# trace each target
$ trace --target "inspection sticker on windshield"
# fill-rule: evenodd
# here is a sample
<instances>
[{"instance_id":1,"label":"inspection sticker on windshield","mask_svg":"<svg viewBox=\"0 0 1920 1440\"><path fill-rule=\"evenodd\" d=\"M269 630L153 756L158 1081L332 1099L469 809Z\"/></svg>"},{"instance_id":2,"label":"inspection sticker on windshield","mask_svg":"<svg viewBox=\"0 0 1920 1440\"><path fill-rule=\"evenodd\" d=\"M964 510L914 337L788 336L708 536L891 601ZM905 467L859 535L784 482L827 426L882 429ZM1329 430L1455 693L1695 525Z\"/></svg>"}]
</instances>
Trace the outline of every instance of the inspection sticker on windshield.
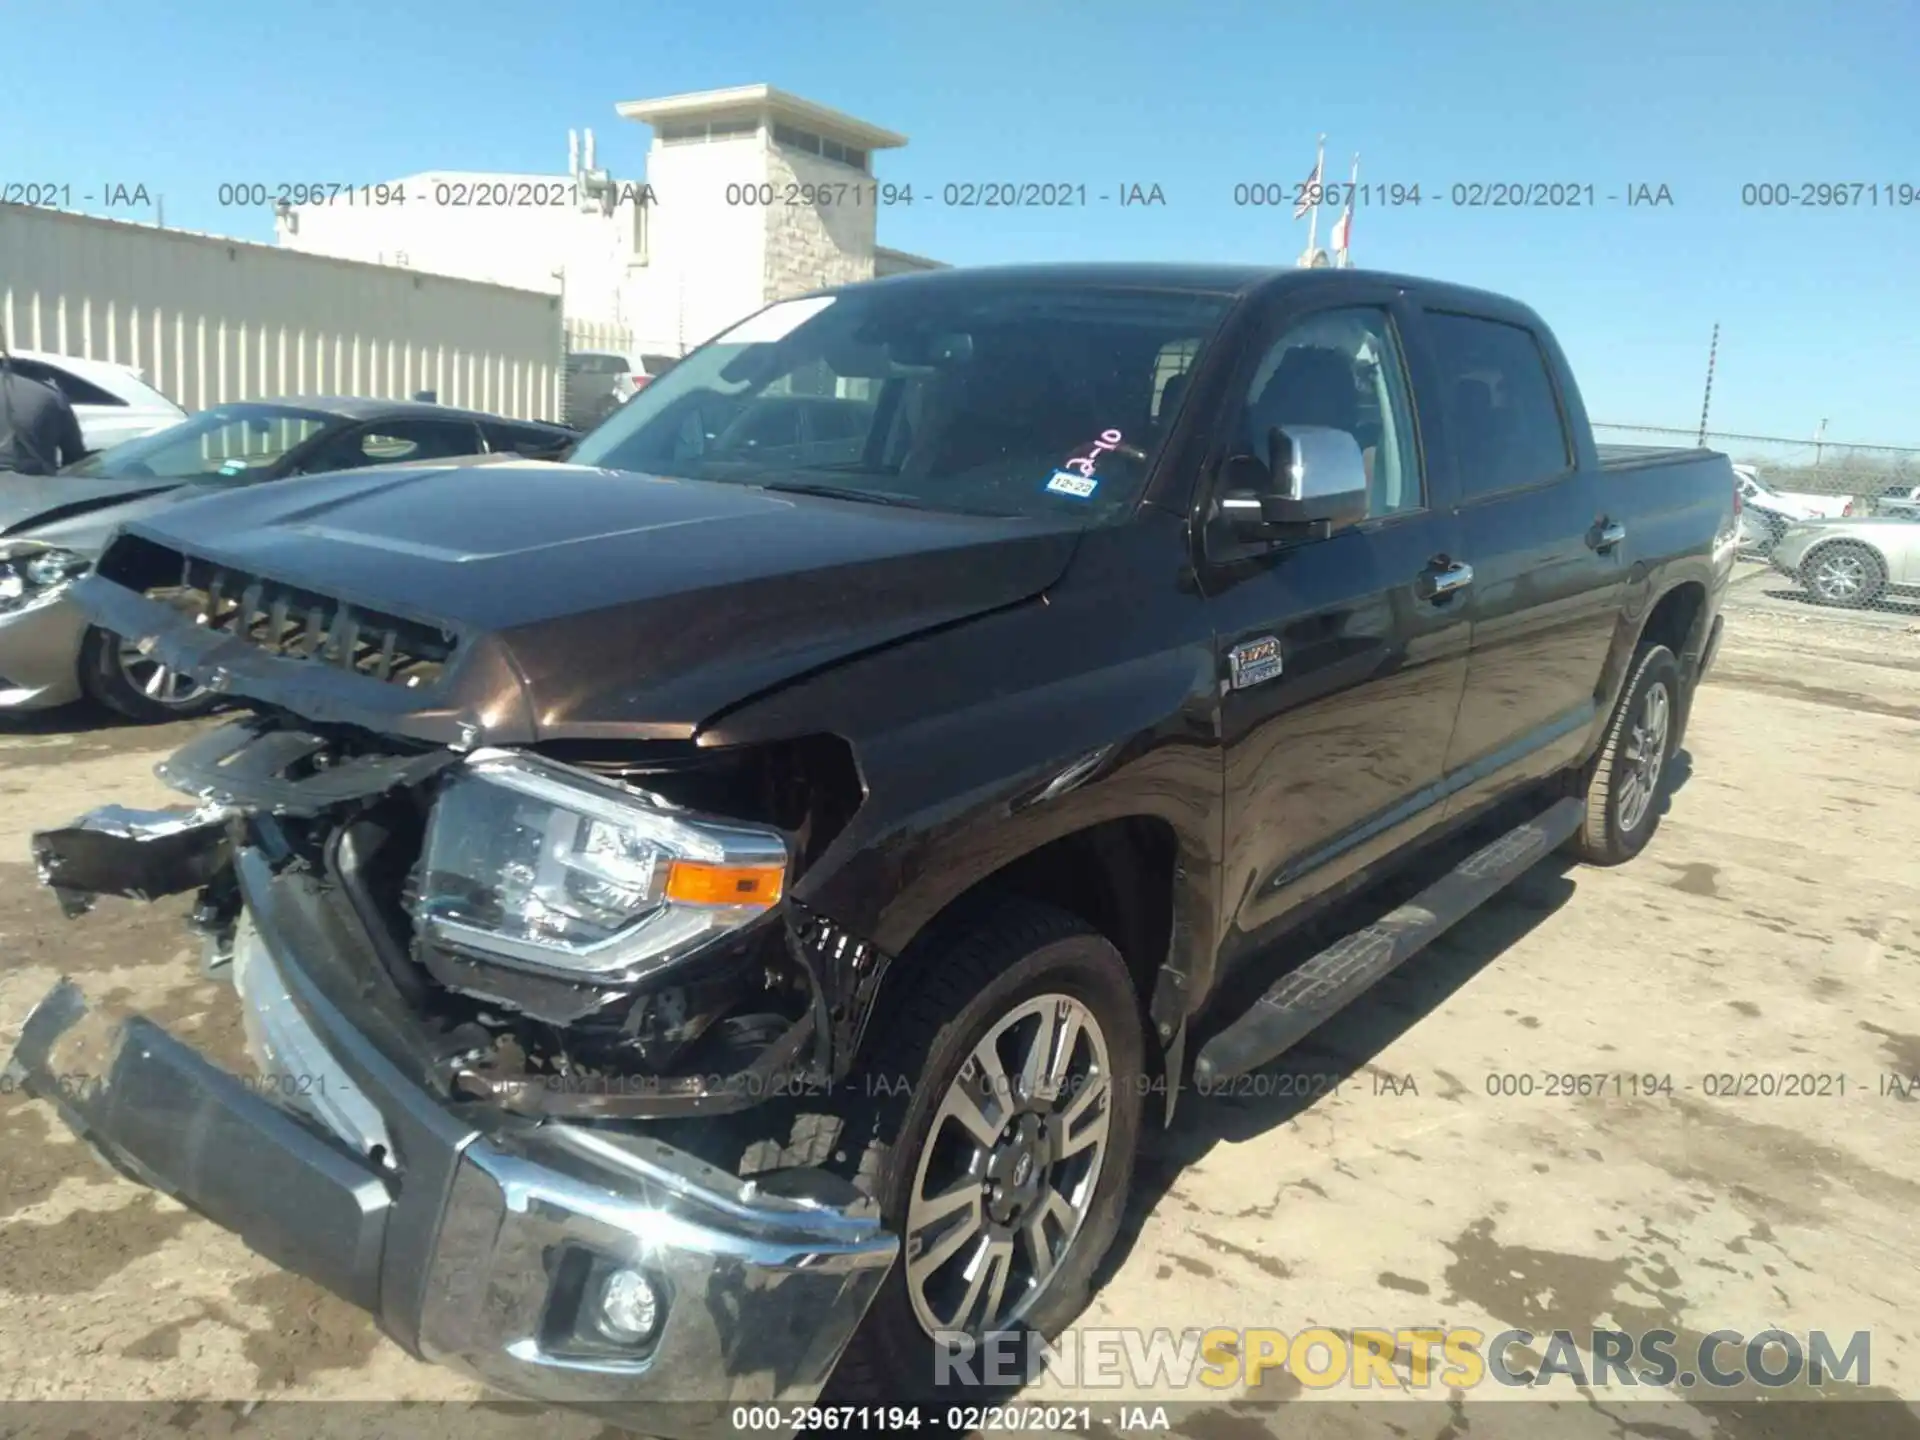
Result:
<instances>
[{"instance_id":1,"label":"inspection sticker on windshield","mask_svg":"<svg viewBox=\"0 0 1920 1440\"><path fill-rule=\"evenodd\" d=\"M1080 475L1067 470L1055 470L1045 487L1047 491L1083 499L1091 497L1097 488L1098 480L1090 475Z\"/></svg>"},{"instance_id":2,"label":"inspection sticker on windshield","mask_svg":"<svg viewBox=\"0 0 1920 1440\"><path fill-rule=\"evenodd\" d=\"M1283 665L1280 643L1276 636L1264 636L1257 639L1236 645L1230 653L1231 687L1236 690L1249 687L1276 678L1282 673Z\"/></svg>"}]
</instances>

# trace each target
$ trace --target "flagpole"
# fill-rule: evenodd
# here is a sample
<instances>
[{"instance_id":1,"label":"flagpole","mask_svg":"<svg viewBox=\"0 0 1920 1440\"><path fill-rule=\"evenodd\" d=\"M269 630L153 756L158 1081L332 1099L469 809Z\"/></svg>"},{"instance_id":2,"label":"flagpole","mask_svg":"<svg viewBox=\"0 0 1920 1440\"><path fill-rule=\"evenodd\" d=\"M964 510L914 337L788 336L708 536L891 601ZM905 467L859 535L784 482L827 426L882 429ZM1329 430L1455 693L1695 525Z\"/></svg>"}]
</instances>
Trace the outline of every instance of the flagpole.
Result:
<instances>
[{"instance_id":1,"label":"flagpole","mask_svg":"<svg viewBox=\"0 0 1920 1440\"><path fill-rule=\"evenodd\" d=\"M1324 173L1324 144L1326 137L1323 133L1319 138L1314 185L1315 192L1310 217L1310 231L1309 242L1306 253L1310 264L1317 247L1317 226L1321 195L1324 189L1322 182Z\"/></svg>"},{"instance_id":2,"label":"flagpole","mask_svg":"<svg viewBox=\"0 0 1920 1440\"><path fill-rule=\"evenodd\" d=\"M1349 194L1346 200L1344 213L1345 227L1341 233L1340 259L1338 263L1343 268L1352 268L1348 242L1350 238L1351 215L1357 190L1358 152L1355 152L1351 165Z\"/></svg>"}]
</instances>

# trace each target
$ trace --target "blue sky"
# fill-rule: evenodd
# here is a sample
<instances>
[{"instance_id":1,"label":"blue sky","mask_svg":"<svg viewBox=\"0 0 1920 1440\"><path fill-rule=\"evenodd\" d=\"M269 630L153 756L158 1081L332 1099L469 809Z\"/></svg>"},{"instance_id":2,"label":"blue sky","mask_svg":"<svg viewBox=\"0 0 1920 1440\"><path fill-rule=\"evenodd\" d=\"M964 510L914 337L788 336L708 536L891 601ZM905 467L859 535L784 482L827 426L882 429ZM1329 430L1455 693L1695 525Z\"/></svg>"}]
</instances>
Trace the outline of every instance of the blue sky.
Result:
<instances>
[{"instance_id":1,"label":"blue sky","mask_svg":"<svg viewBox=\"0 0 1920 1440\"><path fill-rule=\"evenodd\" d=\"M1712 428L1809 438L1824 417L1829 439L1920 445L1920 7L1909 0L1510 4L1481 0L1355 4L981 0L963 6L650 0L592 4L419 0L191 0L181 5L0 2L12 54L0 179L68 183L91 194L116 180L164 194L169 225L270 240L267 214L217 205L222 181L368 181L434 168L559 172L568 127L593 126L602 164L623 179L642 175L649 130L613 115L615 101L764 81L909 135L909 147L876 157L880 180L914 185L917 203L882 213L880 242L957 263L1083 258L1214 259L1288 264L1303 245L1305 222L1232 202L1236 183L1304 179L1325 130L1331 179L1360 151L1363 181L1421 184L1421 207L1359 209L1353 239L1358 263L1501 289L1533 303L1562 336L1597 420L1697 425L1709 334L1722 324ZM1163 209L949 210L917 198L966 180L1161 185ZM1439 201L1453 185L1492 181L1591 183L1601 203L1575 210L1466 209ZM1743 207L1745 183L1880 182L1880 207ZM1636 183L1670 187L1672 206L1632 208L1603 198ZM1887 183L1907 186L1917 203L1890 208Z\"/></svg>"}]
</instances>

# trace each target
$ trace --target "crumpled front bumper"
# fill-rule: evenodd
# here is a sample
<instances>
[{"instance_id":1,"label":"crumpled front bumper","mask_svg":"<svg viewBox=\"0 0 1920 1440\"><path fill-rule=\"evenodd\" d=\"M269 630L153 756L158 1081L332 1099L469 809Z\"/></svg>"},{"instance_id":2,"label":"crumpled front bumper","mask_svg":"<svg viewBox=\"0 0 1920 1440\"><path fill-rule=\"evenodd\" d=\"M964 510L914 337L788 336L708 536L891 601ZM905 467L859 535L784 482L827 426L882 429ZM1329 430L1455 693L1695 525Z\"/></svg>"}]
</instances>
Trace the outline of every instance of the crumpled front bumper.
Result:
<instances>
[{"instance_id":1,"label":"crumpled front bumper","mask_svg":"<svg viewBox=\"0 0 1920 1440\"><path fill-rule=\"evenodd\" d=\"M124 1174L169 1194L240 1236L258 1252L363 1308L412 1353L459 1368L521 1398L602 1408L619 1423L666 1436L728 1434L729 1406L742 1402L801 1404L814 1400L889 1269L898 1247L868 1202L837 1176L803 1169L745 1182L629 1128L534 1122L429 1092L383 1049L323 944L320 886L296 872L281 871L209 818L198 830L207 846L228 845L247 916L233 964L254 1035L268 1037L269 1066L246 1080L220 1069L143 1016L99 1013L64 978L32 1012L7 1073L55 1106L69 1125ZM107 824L55 833L88 836L84 865L42 850L42 867L90 890L109 884L120 866L153 865L151 830L121 811ZM639 1270L660 1302L653 1334L623 1347L593 1326L599 1281L616 1269ZM205 866L207 856L182 853L174 830L171 866ZM153 880L145 874L116 892L132 893Z\"/></svg>"}]
</instances>

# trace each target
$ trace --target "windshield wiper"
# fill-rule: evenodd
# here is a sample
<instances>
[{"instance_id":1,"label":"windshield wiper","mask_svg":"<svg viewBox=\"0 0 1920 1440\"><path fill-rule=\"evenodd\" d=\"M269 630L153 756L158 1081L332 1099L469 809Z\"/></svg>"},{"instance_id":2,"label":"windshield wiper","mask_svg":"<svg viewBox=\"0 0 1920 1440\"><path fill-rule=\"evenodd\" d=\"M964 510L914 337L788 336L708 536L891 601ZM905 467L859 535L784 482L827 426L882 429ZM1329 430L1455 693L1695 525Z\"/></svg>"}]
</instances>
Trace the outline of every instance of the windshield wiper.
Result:
<instances>
[{"instance_id":1,"label":"windshield wiper","mask_svg":"<svg viewBox=\"0 0 1920 1440\"><path fill-rule=\"evenodd\" d=\"M772 492L808 495L884 505L923 509L933 508L917 500L894 493L812 482L773 482L759 487Z\"/></svg>"}]
</instances>

